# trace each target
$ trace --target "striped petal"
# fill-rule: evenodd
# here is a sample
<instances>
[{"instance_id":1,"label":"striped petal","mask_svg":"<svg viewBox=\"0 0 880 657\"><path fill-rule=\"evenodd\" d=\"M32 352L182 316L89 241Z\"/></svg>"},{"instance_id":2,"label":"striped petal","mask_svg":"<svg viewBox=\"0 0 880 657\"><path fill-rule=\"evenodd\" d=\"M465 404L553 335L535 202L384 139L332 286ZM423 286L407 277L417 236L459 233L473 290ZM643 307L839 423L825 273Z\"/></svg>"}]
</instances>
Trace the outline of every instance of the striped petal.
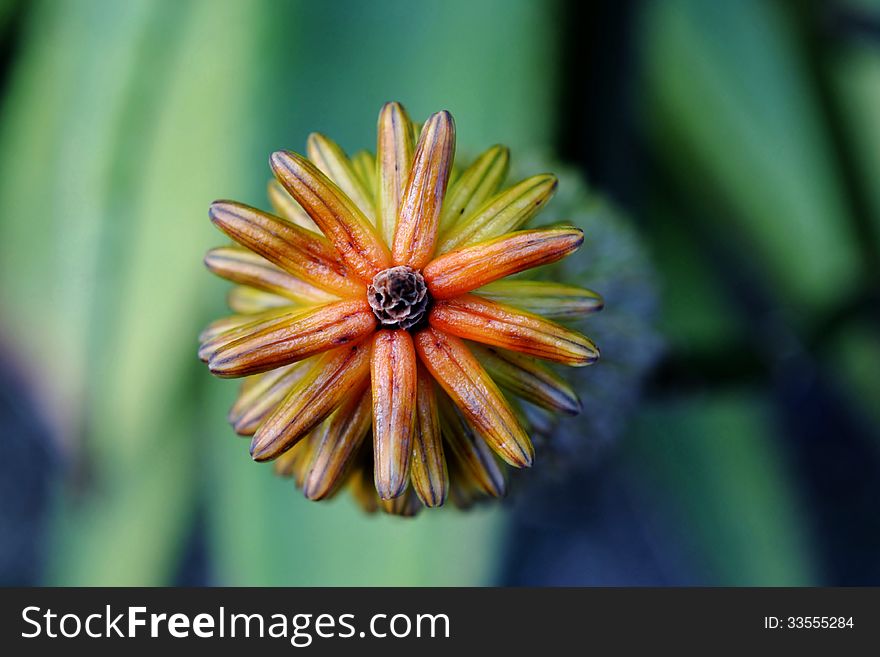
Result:
<instances>
[{"instance_id":1,"label":"striped petal","mask_svg":"<svg viewBox=\"0 0 880 657\"><path fill-rule=\"evenodd\" d=\"M355 173L368 194L371 205L373 209L376 201L375 195L378 184L376 158L370 151L362 150L355 153L352 157L352 163ZM370 212L375 215L375 208Z\"/></svg>"},{"instance_id":2,"label":"striped petal","mask_svg":"<svg viewBox=\"0 0 880 657\"><path fill-rule=\"evenodd\" d=\"M309 371L310 361L303 361L251 377L243 384L239 395L229 412L227 418L236 433L243 436L252 436L268 415L274 410L287 394Z\"/></svg>"},{"instance_id":3,"label":"striped petal","mask_svg":"<svg viewBox=\"0 0 880 657\"><path fill-rule=\"evenodd\" d=\"M391 262L390 254L375 229L354 202L350 199L312 163L298 154L286 151L277 151L271 155L271 165L278 180L293 197L307 212L334 246L345 264L364 281L369 283L376 273L389 267Z\"/></svg>"},{"instance_id":4,"label":"striped petal","mask_svg":"<svg viewBox=\"0 0 880 657\"><path fill-rule=\"evenodd\" d=\"M312 133L307 140L307 154L310 160L352 200L358 208L368 219L372 217L374 212L370 193L356 173L354 165L340 146L334 141L319 133Z\"/></svg>"},{"instance_id":5,"label":"striped petal","mask_svg":"<svg viewBox=\"0 0 880 657\"><path fill-rule=\"evenodd\" d=\"M452 116L445 110L430 116L421 133L399 210L392 251L394 263L420 269L429 261L435 249L439 219L455 149L455 130Z\"/></svg>"},{"instance_id":6,"label":"striped petal","mask_svg":"<svg viewBox=\"0 0 880 657\"><path fill-rule=\"evenodd\" d=\"M461 410L465 418L476 428L480 435L499 456L514 467L527 467L531 465L534 454L532 444L515 417L504 396L464 343L458 338L433 328L427 328L415 335L415 344L420 358L435 379Z\"/></svg>"},{"instance_id":7,"label":"striped petal","mask_svg":"<svg viewBox=\"0 0 880 657\"><path fill-rule=\"evenodd\" d=\"M423 366L419 365L417 374L416 429L413 440L411 472L411 483L420 500L428 507L439 507L446 501L449 483L449 478L443 449L435 390L433 380Z\"/></svg>"},{"instance_id":8,"label":"striped petal","mask_svg":"<svg viewBox=\"0 0 880 657\"><path fill-rule=\"evenodd\" d=\"M531 429L531 435L536 435L540 437L547 438L551 436L558 422L558 416L542 408L529 404L522 406L522 410Z\"/></svg>"},{"instance_id":9,"label":"striped petal","mask_svg":"<svg viewBox=\"0 0 880 657\"><path fill-rule=\"evenodd\" d=\"M376 488L381 499L391 499L401 494L407 485L411 452L411 444L415 423L416 393L416 356L411 336L404 330L383 330L376 333L373 339L371 362L371 377L373 408L374 473Z\"/></svg>"},{"instance_id":10,"label":"striped petal","mask_svg":"<svg viewBox=\"0 0 880 657\"><path fill-rule=\"evenodd\" d=\"M302 440L280 456L273 462L273 468L276 475L284 477L293 477L297 467L297 463L302 457L307 441Z\"/></svg>"},{"instance_id":11,"label":"striped petal","mask_svg":"<svg viewBox=\"0 0 880 657\"><path fill-rule=\"evenodd\" d=\"M273 209L277 215L307 230L314 232L321 231L318 227L305 211L287 192L284 188L277 180L273 178L268 182L268 196Z\"/></svg>"},{"instance_id":12,"label":"striped petal","mask_svg":"<svg viewBox=\"0 0 880 657\"><path fill-rule=\"evenodd\" d=\"M347 479L347 486L352 496L364 512L372 514L379 510L379 499L377 495L373 479L369 472L369 460L372 452L362 448L361 453L357 456L351 472ZM365 458L364 454L369 454L370 456Z\"/></svg>"},{"instance_id":13,"label":"striped petal","mask_svg":"<svg viewBox=\"0 0 880 657\"><path fill-rule=\"evenodd\" d=\"M403 106L396 102L389 102L384 105L379 115L377 129L377 224L387 245L393 243L399 209L409 175L413 159L414 145L412 122Z\"/></svg>"},{"instance_id":14,"label":"striped petal","mask_svg":"<svg viewBox=\"0 0 880 657\"><path fill-rule=\"evenodd\" d=\"M243 314L251 315L274 309L295 307L300 305L288 298L243 285L239 285L231 288L227 294L227 304L232 311Z\"/></svg>"},{"instance_id":15,"label":"striped petal","mask_svg":"<svg viewBox=\"0 0 880 657\"><path fill-rule=\"evenodd\" d=\"M586 336L543 318L472 295L464 295L455 299L435 303L429 314L429 321L432 327L459 337L553 361L572 366L584 366L595 362L599 356L598 348Z\"/></svg>"},{"instance_id":16,"label":"striped petal","mask_svg":"<svg viewBox=\"0 0 880 657\"><path fill-rule=\"evenodd\" d=\"M521 309L550 319L575 320L599 311L604 307L604 301L598 293L586 289L554 282L513 280L499 280L475 290L479 295L502 304L514 306Z\"/></svg>"},{"instance_id":17,"label":"striped petal","mask_svg":"<svg viewBox=\"0 0 880 657\"><path fill-rule=\"evenodd\" d=\"M333 295L281 269L253 251L240 247L231 246L211 249L204 258L205 265L212 273L236 283L286 297L295 302L305 304L326 302L335 299Z\"/></svg>"},{"instance_id":18,"label":"striped petal","mask_svg":"<svg viewBox=\"0 0 880 657\"><path fill-rule=\"evenodd\" d=\"M570 415L577 415L582 411L582 405L580 399L568 383L554 372L533 358L508 351L477 345L471 345L474 354L490 375L500 386L527 401L547 409L561 412Z\"/></svg>"},{"instance_id":19,"label":"striped petal","mask_svg":"<svg viewBox=\"0 0 880 657\"><path fill-rule=\"evenodd\" d=\"M558 185L557 177L549 174L542 174L528 178L502 192L488 201L470 216L464 218L446 234L442 236L437 249L439 253L444 253L453 249L485 241L516 230L541 210L554 194Z\"/></svg>"},{"instance_id":20,"label":"striped petal","mask_svg":"<svg viewBox=\"0 0 880 657\"><path fill-rule=\"evenodd\" d=\"M385 500L380 498L379 505L386 514L404 517L414 517L421 509L421 505L418 498L411 489L407 489L406 491L397 497Z\"/></svg>"},{"instance_id":21,"label":"striped petal","mask_svg":"<svg viewBox=\"0 0 880 657\"><path fill-rule=\"evenodd\" d=\"M335 410L352 390L360 386L369 374L369 364L370 344L362 342L358 344L331 351L316 359L305 376L290 391L287 396L257 431L251 444L251 456L258 461L272 460L291 447Z\"/></svg>"},{"instance_id":22,"label":"striped petal","mask_svg":"<svg viewBox=\"0 0 880 657\"><path fill-rule=\"evenodd\" d=\"M292 477L297 487L302 487L313 459L317 441L323 429L323 425L319 425L312 430L295 445L276 460L274 465L276 473L282 476Z\"/></svg>"},{"instance_id":23,"label":"striped petal","mask_svg":"<svg viewBox=\"0 0 880 657\"><path fill-rule=\"evenodd\" d=\"M258 325L251 325L247 334L220 348L210 357L209 368L213 374L223 377L238 377L267 371L358 340L375 330L376 319L368 303L365 299L337 302L304 310L298 310Z\"/></svg>"},{"instance_id":24,"label":"striped petal","mask_svg":"<svg viewBox=\"0 0 880 657\"><path fill-rule=\"evenodd\" d=\"M273 215L267 214L243 204L225 201L217 201L211 205L210 214L212 222L233 239L282 269L328 292L345 296L353 296L363 293L363 285L350 275L339 260L336 252L324 238Z\"/></svg>"},{"instance_id":25,"label":"striped petal","mask_svg":"<svg viewBox=\"0 0 880 657\"><path fill-rule=\"evenodd\" d=\"M201 333L198 355L199 359L207 363L218 350L272 322L285 322L295 315L305 311L302 309L289 307L272 309L249 315L235 315L215 321Z\"/></svg>"},{"instance_id":26,"label":"striped petal","mask_svg":"<svg viewBox=\"0 0 880 657\"><path fill-rule=\"evenodd\" d=\"M325 424L317 437L313 457L303 485L303 491L306 497L313 500L324 499L337 489L342 480L347 468L370 429L372 413L372 403L370 391L364 385L361 391L353 391L347 399Z\"/></svg>"},{"instance_id":27,"label":"striped petal","mask_svg":"<svg viewBox=\"0 0 880 657\"><path fill-rule=\"evenodd\" d=\"M501 497L506 494L507 484L505 475L489 448L476 429L462 414L459 409L445 395L440 395L438 401L442 431L452 454L456 469L460 469L466 477L465 482L475 484L482 492L495 497Z\"/></svg>"},{"instance_id":28,"label":"striped petal","mask_svg":"<svg viewBox=\"0 0 880 657\"><path fill-rule=\"evenodd\" d=\"M449 189L443 204L439 229L441 234L447 232L459 222L472 214L499 189L507 175L509 164L509 149L503 146L497 145L490 148L476 159L454 182L450 182Z\"/></svg>"},{"instance_id":29,"label":"striped petal","mask_svg":"<svg viewBox=\"0 0 880 657\"><path fill-rule=\"evenodd\" d=\"M462 247L439 256L424 268L423 275L434 299L447 299L458 296L499 279L537 266L557 261L575 251L583 243L583 232L576 228L550 228L515 232L470 246Z\"/></svg>"},{"instance_id":30,"label":"striped petal","mask_svg":"<svg viewBox=\"0 0 880 657\"><path fill-rule=\"evenodd\" d=\"M209 344L219 336L254 321L254 317L246 315L234 315L227 317L221 318L212 322L199 334L198 339L200 344L199 353L199 359L206 363L212 352L210 349L205 349L205 345Z\"/></svg>"}]
</instances>

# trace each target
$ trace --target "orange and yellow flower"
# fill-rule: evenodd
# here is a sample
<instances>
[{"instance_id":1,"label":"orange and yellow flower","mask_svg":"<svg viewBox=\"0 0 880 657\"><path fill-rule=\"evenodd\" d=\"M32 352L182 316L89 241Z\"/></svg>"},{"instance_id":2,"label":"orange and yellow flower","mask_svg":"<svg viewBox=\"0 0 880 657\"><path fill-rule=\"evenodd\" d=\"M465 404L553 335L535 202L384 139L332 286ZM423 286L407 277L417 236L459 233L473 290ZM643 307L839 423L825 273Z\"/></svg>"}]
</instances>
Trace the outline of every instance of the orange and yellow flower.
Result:
<instances>
[{"instance_id":1,"label":"orange and yellow flower","mask_svg":"<svg viewBox=\"0 0 880 657\"><path fill-rule=\"evenodd\" d=\"M502 278L569 256L583 243L582 230L568 226L522 229L552 197L558 181L551 174L536 175L504 189L510 153L500 145L489 149L460 172L454 168L455 126L446 110L430 116L420 131L399 103L387 103L379 113L377 156L362 151L350 159L337 144L317 133L308 137L307 157L281 150L270 156L275 178L268 187L274 215L232 201L216 201L210 208L211 221L238 244L211 249L204 260L210 271L235 283L228 300L235 314L212 323L202 334L199 355L217 377L246 377L228 417L236 433L252 437L250 452L256 461L275 460L278 473L292 476L310 500L326 499L346 486L366 509L406 515L451 501L463 507L484 496L503 496L507 487L503 463L518 468L532 466L534 451L521 402L572 415L582 410L578 396L545 361L580 367L596 361L600 352L587 337L550 319L578 317L602 309L602 297L591 291L557 283Z\"/></svg>"}]
</instances>

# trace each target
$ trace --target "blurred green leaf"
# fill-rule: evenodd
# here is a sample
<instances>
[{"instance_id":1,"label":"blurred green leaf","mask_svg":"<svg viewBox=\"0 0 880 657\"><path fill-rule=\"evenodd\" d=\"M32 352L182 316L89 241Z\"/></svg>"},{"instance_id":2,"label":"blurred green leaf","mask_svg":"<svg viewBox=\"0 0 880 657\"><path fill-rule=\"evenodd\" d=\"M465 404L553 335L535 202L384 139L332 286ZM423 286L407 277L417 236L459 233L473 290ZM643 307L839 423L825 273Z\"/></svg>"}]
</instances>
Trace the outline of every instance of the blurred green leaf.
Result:
<instances>
[{"instance_id":1,"label":"blurred green leaf","mask_svg":"<svg viewBox=\"0 0 880 657\"><path fill-rule=\"evenodd\" d=\"M817 581L806 533L807 510L798 499L765 402L756 394L744 391L701 395L653 404L639 415L631 442L624 447L632 461L638 463L644 487L670 503L680 530L677 547L692 555L707 572L705 580L721 586L805 586Z\"/></svg>"},{"instance_id":2,"label":"blurred green leaf","mask_svg":"<svg viewBox=\"0 0 880 657\"><path fill-rule=\"evenodd\" d=\"M0 195L14 211L2 221L5 282L1 303L17 308L14 335L43 367L42 378L53 393L47 406L67 412L55 420L69 439L71 462L85 477L60 488L50 574L52 582L88 584L163 584L173 578L194 511L199 480L192 384L200 370L192 352L202 316L204 277L199 258L213 235L204 212L216 189L244 189L239 179L240 154L251 136L247 128L248 86L242 81L243 94L226 96L230 80L249 81L262 23L252 3L199 1L186 4L92 0L87 2L41 5L33 18L32 33L16 74L0 149L3 175ZM218 50L215 39L232 21L243 33Z\"/></svg>"},{"instance_id":3,"label":"blurred green leaf","mask_svg":"<svg viewBox=\"0 0 880 657\"><path fill-rule=\"evenodd\" d=\"M843 118L842 124L846 132L851 149L855 156L860 185L865 192L873 225L875 241L875 252L880 252L880 185L877 178L880 173L880 87L880 50L877 45L856 41L841 50L832 65L832 76L837 94L838 106ZM880 16L880 3L875 3L876 16Z\"/></svg>"},{"instance_id":4,"label":"blurred green leaf","mask_svg":"<svg viewBox=\"0 0 880 657\"><path fill-rule=\"evenodd\" d=\"M655 202L649 211L651 215L646 227L648 242L652 247L652 259L660 274L663 301L660 310L662 325L670 347L674 352L685 356L719 353L740 341L744 333L743 318L727 294L714 270L710 255L701 252L697 243L666 206Z\"/></svg>"},{"instance_id":5,"label":"blurred green leaf","mask_svg":"<svg viewBox=\"0 0 880 657\"><path fill-rule=\"evenodd\" d=\"M836 372L848 395L850 402L862 412L869 420L873 421L874 435L877 440L876 446L880 449L880 389L877 379L880 368L880 336L875 326L865 322L853 322L842 329L830 342L826 351L832 369Z\"/></svg>"},{"instance_id":6,"label":"blurred green leaf","mask_svg":"<svg viewBox=\"0 0 880 657\"><path fill-rule=\"evenodd\" d=\"M738 2L700 2L696 0L673 0L650 4L644 23L644 58L649 95L649 120L659 150L693 200L702 199L706 221L712 221L720 239L740 252L745 265L763 272L784 305L810 310L829 306L850 290L862 271L850 221L842 196L839 173L835 167L803 55L781 6L759 0L742 0Z\"/></svg>"}]
</instances>

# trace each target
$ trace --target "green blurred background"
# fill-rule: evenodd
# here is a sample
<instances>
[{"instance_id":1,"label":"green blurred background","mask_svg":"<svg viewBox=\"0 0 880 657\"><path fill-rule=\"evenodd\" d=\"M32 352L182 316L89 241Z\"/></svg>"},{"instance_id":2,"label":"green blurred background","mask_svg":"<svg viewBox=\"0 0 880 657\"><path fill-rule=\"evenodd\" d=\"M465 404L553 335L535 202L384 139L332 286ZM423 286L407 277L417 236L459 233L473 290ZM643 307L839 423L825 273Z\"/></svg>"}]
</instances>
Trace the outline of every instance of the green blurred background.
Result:
<instances>
[{"instance_id":1,"label":"green blurred background","mask_svg":"<svg viewBox=\"0 0 880 657\"><path fill-rule=\"evenodd\" d=\"M573 0L334 1L206 0L0 0L0 440L0 583L107 585L217 584L264 585L702 584L787 585L880 583L880 284L880 2L805 2L684 0L580 3ZM631 216L653 259L662 296L659 324L667 349L645 384L643 402L615 443L570 475L536 487L513 502L468 512L426 512L414 520L362 515L347 498L315 504L250 460L224 420L237 386L213 379L195 357L195 335L222 311L226 286L202 269L202 253L222 241L207 219L208 203L221 196L263 207L268 153L281 148L300 150L313 129L330 135L350 151L374 146L376 113L389 98L403 101L418 120L443 107L456 115L461 152L503 141L517 154L549 154L572 166Z\"/></svg>"}]
</instances>

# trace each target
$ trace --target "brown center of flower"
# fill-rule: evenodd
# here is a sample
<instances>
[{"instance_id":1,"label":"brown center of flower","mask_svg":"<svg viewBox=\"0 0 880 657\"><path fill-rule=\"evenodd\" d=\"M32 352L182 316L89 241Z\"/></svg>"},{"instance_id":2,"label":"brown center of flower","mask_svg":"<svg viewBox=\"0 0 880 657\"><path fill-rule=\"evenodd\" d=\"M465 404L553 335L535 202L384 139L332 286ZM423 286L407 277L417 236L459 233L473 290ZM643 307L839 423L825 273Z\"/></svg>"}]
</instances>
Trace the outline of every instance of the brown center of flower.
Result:
<instances>
[{"instance_id":1,"label":"brown center of flower","mask_svg":"<svg viewBox=\"0 0 880 657\"><path fill-rule=\"evenodd\" d=\"M377 273L368 288L368 299L374 313L385 328L397 328L408 329L416 325L424 318L430 299L424 279L418 271L406 266L396 266Z\"/></svg>"}]
</instances>

